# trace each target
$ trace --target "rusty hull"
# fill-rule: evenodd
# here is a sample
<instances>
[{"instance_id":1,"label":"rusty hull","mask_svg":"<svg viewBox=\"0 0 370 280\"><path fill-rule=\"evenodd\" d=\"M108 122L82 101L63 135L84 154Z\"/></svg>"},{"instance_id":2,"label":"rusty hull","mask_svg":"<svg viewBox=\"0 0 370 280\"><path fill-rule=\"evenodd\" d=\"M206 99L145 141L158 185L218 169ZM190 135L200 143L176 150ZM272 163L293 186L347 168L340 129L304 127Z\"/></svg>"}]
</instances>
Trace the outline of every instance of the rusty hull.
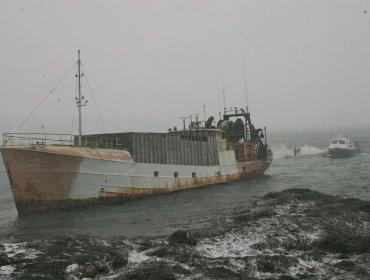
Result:
<instances>
[{"instance_id":1,"label":"rusty hull","mask_svg":"<svg viewBox=\"0 0 370 280\"><path fill-rule=\"evenodd\" d=\"M134 198L161 193L166 193L209 185L246 179L263 173L268 167L270 162L261 161L245 162L236 163L236 172L231 174L224 174L220 171L214 172L218 166L209 166L209 175L205 176L187 177L171 178L167 176L162 184L157 186L135 185L122 185L113 190L105 187L93 177L90 181L97 189L96 194L83 198L77 198L72 195L80 176L88 177L96 174L81 174L81 169L85 160L96 162L96 166L109 162L118 165L122 164L135 165L129 153L125 151L115 151L85 148L62 146L40 146L14 146L1 148L1 152L10 183L18 213L23 214L39 211L54 209L67 208L94 203L111 203ZM133 175L115 175L115 176L124 176L126 179ZM85 181L86 190L91 187ZM151 169L148 174L153 174ZM102 176L114 176L103 174Z\"/></svg>"},{"instance_id":2,"label":"rusty hull","mask_svg":"<svg viewBox=\"0 0 370 280\"><path fill-rule=\"evenodd\" d=\"M67 195L70 190L73 177L80 165L81 157L43 152L37 150L13 148L2 148L1 151L5 166L10 182L13 194L16 202L35 200L33 201L66 199Z\"/></svg>"}]
</instances>

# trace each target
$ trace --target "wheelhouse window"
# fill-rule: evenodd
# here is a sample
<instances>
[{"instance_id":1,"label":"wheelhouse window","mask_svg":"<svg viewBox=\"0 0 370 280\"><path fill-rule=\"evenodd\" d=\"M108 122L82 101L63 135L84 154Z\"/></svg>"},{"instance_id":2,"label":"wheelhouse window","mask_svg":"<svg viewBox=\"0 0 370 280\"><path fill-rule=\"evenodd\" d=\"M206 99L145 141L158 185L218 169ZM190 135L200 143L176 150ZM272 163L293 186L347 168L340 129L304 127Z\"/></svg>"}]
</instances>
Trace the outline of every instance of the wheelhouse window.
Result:
<instances>
[{"instance_id":1,"label":"wheelhouse window","mask_svg":"<svg viewBox=\"0 0 370 280\"><path fill-rule=\"evenodd\" d=\"M339 140L339 144L345 144L345 141L343 140Z\"/></svg>"}]
</instances>

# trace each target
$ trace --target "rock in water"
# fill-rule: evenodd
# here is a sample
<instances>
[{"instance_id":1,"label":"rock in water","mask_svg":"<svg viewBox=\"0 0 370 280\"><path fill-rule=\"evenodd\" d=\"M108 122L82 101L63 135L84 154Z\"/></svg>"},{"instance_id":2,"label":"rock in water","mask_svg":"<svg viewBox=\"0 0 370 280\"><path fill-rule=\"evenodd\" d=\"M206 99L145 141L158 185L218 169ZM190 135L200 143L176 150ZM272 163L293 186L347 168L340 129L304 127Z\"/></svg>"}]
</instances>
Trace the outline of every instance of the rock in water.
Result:
<instances>
[{"instance_id":1,"label":"rock in water","mask_svg":"<svg viewBox=\"0 0 370 280\"><path fill-rule=\"evenodd\" d=\"M196 245L197 242L196 241L193 237L191 233L189 231L179 230L170 235L169 240L170 245L183 244L192 245Z\"/></svg>"},{"instance_id":2,"label":"rock in water","mask_svg":"<svg viewBox=\"0 0 370 280\"><path fill-rule=\"evenodd\" d=\"M9 259L7 255L8 254L2 253L0 253L0 266L8 265L9 263Z\"/></svg>"},{"instance_id":3,"label":"rock in water","mask_svg":"<svg viewBox=\"0 0 370 280\"><path fill-rule=\"evenodd\" d=\"M120 248L116 250L112 252L111 251L112 259L111 261L112 267L114 269L120 268L128 264L129 251L125 248Z\"/></svg>"},{"instance_id":4,"label":"rock in water","mask_svg":"<svg viewBox=\"0 0 370 280\"><path fill-rule=\"evenodd\" d=\"M176 280L176 278L173 272L168 268L166 264L162 263L153 263L149 264L145 264L147 265L144 267L140 267L132 271L125 275L118 278L116 279L119 280Z\"/></svg>"}]
</instances>

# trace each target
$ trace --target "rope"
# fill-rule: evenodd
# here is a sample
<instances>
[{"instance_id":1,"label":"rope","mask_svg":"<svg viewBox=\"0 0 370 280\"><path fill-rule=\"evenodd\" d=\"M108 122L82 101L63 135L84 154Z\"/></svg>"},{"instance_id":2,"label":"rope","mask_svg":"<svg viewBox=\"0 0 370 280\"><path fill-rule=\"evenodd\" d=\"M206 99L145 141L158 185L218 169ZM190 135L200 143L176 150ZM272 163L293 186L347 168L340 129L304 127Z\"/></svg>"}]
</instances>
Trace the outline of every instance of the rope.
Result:
<instances>
[{"instance_id":1,"label":"rope","mask_svg":"<svg viewBox=\"0 0 370 280\"><path fill-rule=\"evenodd\" d=\"M75 67L76 63L74 63L65 73L62 77L48 93L38 104L30 114L16 127L15 131L19 130L31 117L38 109L48 98L56 89L64 80L74 67Z\"/></svg>"},{"instance_id":2,"label":"rope","mask_svg":"<svg viewBox=\"0 0 370 280\"><path fill-rule=\"evenodd\" d=\"M96 100L95 96L93 92L87 76L86 71L86 67L87 66L83 65L85 69L84 73L88 87L89 91L91 94L93 98L94 103L98 114L98 116L103 128L105 129L106 128L101 114L98 106Z\"/></svg>"}]
</instances>

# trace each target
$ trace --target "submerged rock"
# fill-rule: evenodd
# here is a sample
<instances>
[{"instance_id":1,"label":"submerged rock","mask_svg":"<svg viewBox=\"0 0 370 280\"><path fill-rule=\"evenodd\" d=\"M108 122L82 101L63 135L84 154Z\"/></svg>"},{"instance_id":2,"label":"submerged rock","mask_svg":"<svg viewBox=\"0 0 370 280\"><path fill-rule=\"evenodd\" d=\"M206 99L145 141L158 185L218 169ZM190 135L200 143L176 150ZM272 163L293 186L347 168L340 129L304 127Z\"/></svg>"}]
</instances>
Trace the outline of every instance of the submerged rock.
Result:
<instances>
[{"instance_id":1,"label":"submerged rock","mask_svg":"<svg viewBox=\"0 0 370 280\"><path fill-rule=\"evenodd\" d=\"M141 266L130 272L115 279L118 280L176 280L175 274L174 274L168 266L164 263L148 263L150 264L145 264L145 266Z\"/></svg>"},{"instance_id":2,"label":"submerged rock","mask_svg":"<svg viewBox=\"0 0 370 280\"><path fill-rule=\"evenodd\" d=\"M0 253L0 266L2 266L10 264L10 261L7 255L8 254L2 253Z\"/></svg>"},{"instance_id":3,"label":"submerged rock","mask_svg":"<svg viewBox=\"0 0 370 280\"><path fill-rule=\"evenodd\" d=\"M176 252L175 252L166 246L162 246L155 248L156 249L150 251L145 254L148 256L153 256L161 258L167 257L171 256L176 255Z\"/></svg>"},{"instance_id":4,"label":"submerged rock","mask_svg":"<svg viewBox=\"0 0 370 280\"><path fill-rule=\"evenodd\" d=\"M181 244L192 245L196 245L197 241L195 239L189 231L179 230L177 231L176 231L169 236L169 244L172 245Z\"/></svg>"},{"instance_id":5,"label":"submerged rock","mask_svg":"<svg viewBox=\"0 0 370 280\"><path fill-rule=\"evenodd\" d=\"M110 252L111 256L112 256L111 263L113 269L121 268L122 267L128 264L129 251L127 248L123 248L123 247Z\"/></svg>"},{"instance_id":6,"label":"submerged rock","mask_svg":"<svg viewBox=\"0 0 370 280\"><path fill-rule=\"evenodd\" d=\"M348 271L354 271L355 267L356 269L356 264L354 262L350 261L349 261L345 260L347 261L341 261L335 264L335 267Z\"/></svg>"},{"instance_id":7,"label":"submerged rock","mask_svg":"<svg viewBox=\"0 0 370 280\"><path fill-rule=\"evenodd\" d=\"M207 272L207 276L211 279L218 280L226 280L224 279L231 280L242 280L240 279L252 280L247 278L242 277L241 273L238 273L234 271L230 268L228 268L225 266L216 266L214 267L210 267Z\"/></svg>"},{"instance_id":8,"label":"submerged rock","mask_svg":"<svg viewBox=\"0 0 370 280\"><path fill-rule=\"evenodd\" d=\"M362 236L357 234L356 232L348 233L339 232L335 230L328 230L326 235L316 242L316 246L322 250L338 253L344 254L353 253L370 253L370 236Z\"/></svg>"},{"instance_id":9,"label":"submerged rock","mask_svg":"<svg viewBox=\"0 0 370 280\"><path fill-rule=\"evenodd\" d=\"M297 258L285 256L286 255L261 255L257 257L257 270L264 273L274 273L283 274L288 273L290 268L296 266L297 262L298 264Z\"/></svg>"}]
</instances>

